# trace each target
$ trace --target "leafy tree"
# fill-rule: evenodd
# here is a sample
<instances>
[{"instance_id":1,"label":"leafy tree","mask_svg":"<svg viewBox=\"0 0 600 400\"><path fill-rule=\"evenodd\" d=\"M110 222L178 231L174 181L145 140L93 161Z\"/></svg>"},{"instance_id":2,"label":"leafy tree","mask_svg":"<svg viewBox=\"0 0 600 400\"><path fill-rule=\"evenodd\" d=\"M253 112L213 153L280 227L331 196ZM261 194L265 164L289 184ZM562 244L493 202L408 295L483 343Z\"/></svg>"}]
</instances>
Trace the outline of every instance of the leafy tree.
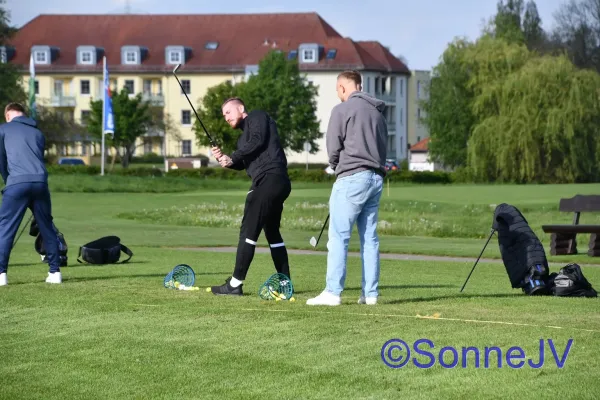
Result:
<instances>
[{"instance_id":1,"label":"leafy tree","mask_svg":"<svg viewBox=\"0 0 600 400\"><path fill-rule=\"evenodd\" d=\"M495 180L525 183L530 182L548 183L553 182L577 182L594 181L598 179L600 140L597 136L597 127L600 122L600 75L591 71L579 71L565 56L559 57L532 58L520 69L510 74L499 85L489 85L483 89L485 96L498 99L499 109L497 114L487 116L477 124L469 141L468 152L469 165L473 176L480 180Z\"/></svg>"},{"instance_id":2,"label":"leafy tree","mask_svg":"<svg viewBox=\"0 0 600 400\"><path fill-rule=\"evenodd\" d=\"M523 0L507 0L505 5L504 0L500 0L497 5L497 13L494 18L494 36L505 40L511 43L524 43L525 37L521 25L521 18L523 11Z\"/></svg>"},{"instance_id":3,"label":"leafy tree","mask_svg":"<svg viewBox=\"0 0 600 400\"><path fill-rule=\"evenodd\" d=\"M467 159L466 146L475 120L471 107L473 96L472 89L468 87L469 75L465 67L465 58L467 50L472 44L462 39L455 39L444 52L440 62L433 70L427 98L421 105L426 114L422 121L428 128L431 139L429 146L430 155L433 160L451 168L465 166Z\"/></svg>"},{"instance_id":4,"label":"leafy tree","mask_svg":"<svg viewBox=\"0 0 600 400\"><path fill-rule=\"evenodd\" d=\"M36 121L39 128L44 134L46 140L45 147L48 150L55 146L63 145L72 142L75 135L84 133L86 128L74 121L72 114L71 115L57 111L50 107L48 107L38 104L36 108L37 114Z\"/></svg>"},{"instance_id":5,"label":"leafy tree","mask_svg":"<svg viewBox=\"0 0 600 400\"><path fill-rule=\"evenodd\" d=\"M243 97L242 93L246 83L242 81L234 86L230 80L209 88L202 100L202 104L197 111L200 118L211 136L226 154L234 151L241 131L232 129L224 119L222 114L221 107L222 103L228 98L233 97ZM196 120L193 128L197 138L198 143L203 146L210 146L210 142L200 123Z\"/></svg>"},{"instance_id":6,"label":"leafy tree","mask_svg":"<svg viewBox=\"0 0 600 400\"><path fill-rule=\"evenodd\" d=\"M15 101L25 104L27 97L22 85L22 76L14 64L0 62L0 106L3 108L7 103ZM6 45L16 31L15 27L10 26L10 12L3 6L6 0L0 0L0 45ZM0 121L4 123L4 113L0 117Z\"/></svg>"},{"instance_id":7,"label":"leafy tree","mask_svg":"<svg viewBox=\"0 0 600 400\"><path fill-rule=\"evenodd\" d=\"M522 29L524 37L524 41L529 50L545 50L547 41L546 34L542 28L542 22L535 2L531 0L526 3L524 16L522 25Z\"/></svg>"},{"instance_id":8,"label":"leafy tree","mask_svg":"<svg viewBox=\"0 0 600 400\"><path fill-rule=\"evenodd\" d=\"M250 77L247 81L233 85L228 81L208 90L202 101L202 113L199 112L200 117L212 136L220 143L225 151L230 151L235 148L237 138L241 132L234 132L224 121L221 111L221 104L227 97L236 96L242 97L249 111L259 109L268 113L276 121L283 148L295 151L303 151L305 142L311 143L311 153L316 153L319 149L316 141L324 135L319 130L319 122L316 116L316 99L318 88L307 83L305 78L301 76L298 66L297 61L286 59L282 52L271 51L260 61L258 73ZM200 144L208 146L209 142L201 126L196 122L194 129Z\"/></svg>"},{"instance_id":9,"label":"leafy tree","mask_svg":"<svg viewBox=\"0 0 600 400\"><path fill-rule=\"evenodd\" d=\"M158 125L155 117L148 102L142 100L142 96L140 92L134 97L130 97L128 90L124 87L120 92L112 94L112 106L114 115L115 129L114 137L110 134L106 134L105 139L107 148L114 147L115 149L124 148L126 153L121 159L122 166L126 168L129 164L135 148L137 139ZM100 138L102 137L102 127L103 99L89 102L91 111L87 126L90 133Z\"/></svg>"}]
</instances>

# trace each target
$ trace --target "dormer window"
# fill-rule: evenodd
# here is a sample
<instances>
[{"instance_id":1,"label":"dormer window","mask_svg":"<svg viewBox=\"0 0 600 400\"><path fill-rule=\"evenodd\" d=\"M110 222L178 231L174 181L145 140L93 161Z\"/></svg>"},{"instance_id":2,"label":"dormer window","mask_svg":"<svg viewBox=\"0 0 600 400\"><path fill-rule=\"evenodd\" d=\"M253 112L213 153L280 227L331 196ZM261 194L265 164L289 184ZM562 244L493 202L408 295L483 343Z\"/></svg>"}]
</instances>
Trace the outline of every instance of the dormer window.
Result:
<instances>
[{"instance_id":1,"label":"dormer window","mask_svg":"<svg viewBox=\"0 0 600 400\"><path fill-rule=\"evenodd\" d=\"M77 47L77 63L83 65L95 65L97 62L98 56L97 56L99 48L98 50L95 46L85 45Z\"/></svg>"},{"instance_id":2,"label":"dormer window","mask_svg":"<svg viewBox=\"0 0 600 400\"><path fill-rule=\"evenodd\" d=\"M171 51L169 54L169 62L172 64L177 64L181 63L181 53L178 51Z\"/></svg>"},{"instance_id":3,"label":"dormer window","mask_svg":"<svg viewBox=\"0 0 600 400\"><path fill-rule=\"evenodd\" d=\"M301 61L304 62L314 62L315 60L315 55L316 51L312 49L307 49L302 51L302 56Z\"/></svg>"},{"instance_id":4,"label":"dormer window","mask_svg":"<svg viewBox=\"0 0 600 400\"><path fill-rule=\"evenodd\" d=\"M319 58L321 47L316 43L304 43L299 46L300 63L319 63Z\"/></svg>"},{"instance_id":5,"label":"dormer window","mask_svg":"<svg viewBox=\"0 0 600 400\"><path fill-rule=\"evenodd\" d=\"M37 64L47 64L48 62L47 57L47 53L44 51L35 51L34 54L34 62Z\"/></svg>"},{"instance_id":6,"label":"dormer window","mask_svg":"<svg viewBox=\"0 0 600 400\"><path fill-rule=\"evenodd\" d=\"M139 46L123 46L121 49L121 63L126 65L141 64L143 60L147 54L147 49Z\"/></svg>"},{"instance_id":7,"label":"dormer window","mask_svg":"<svg viewBox=\"0 0 600 400\"><path fill-rule=\"evenodd\" d=\"M166 64L174 64L172 65L181 64L185 64L186 60L186 56L192 51L187 49L183 46L178 46L172 45L174 46L167 46L165 49L165 60Z\"/></svg>"}]
</instances>

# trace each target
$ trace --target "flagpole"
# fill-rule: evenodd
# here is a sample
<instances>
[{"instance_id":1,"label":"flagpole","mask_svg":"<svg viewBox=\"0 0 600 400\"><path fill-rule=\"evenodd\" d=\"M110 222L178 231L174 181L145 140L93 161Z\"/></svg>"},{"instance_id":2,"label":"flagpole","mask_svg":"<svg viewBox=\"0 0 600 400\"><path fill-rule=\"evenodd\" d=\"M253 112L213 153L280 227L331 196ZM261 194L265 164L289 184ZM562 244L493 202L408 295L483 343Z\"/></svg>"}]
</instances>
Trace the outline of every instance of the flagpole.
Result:
<instances>
[{"instance_id":1,"label":"flagpole","mask_svg":"<svg viewBox=\"0 0 600 400\"><path fill-rule=\"evenodd\" d=\"M101 135L101 176L104 176L105 154L105 121L106 115L105 117L106 111L106 89L105 85L106 81L106 58L104 55L103 60L103 84L102 82L103 92L102 96L103 100L102 122Z\"/></svg>"}]
</instances>

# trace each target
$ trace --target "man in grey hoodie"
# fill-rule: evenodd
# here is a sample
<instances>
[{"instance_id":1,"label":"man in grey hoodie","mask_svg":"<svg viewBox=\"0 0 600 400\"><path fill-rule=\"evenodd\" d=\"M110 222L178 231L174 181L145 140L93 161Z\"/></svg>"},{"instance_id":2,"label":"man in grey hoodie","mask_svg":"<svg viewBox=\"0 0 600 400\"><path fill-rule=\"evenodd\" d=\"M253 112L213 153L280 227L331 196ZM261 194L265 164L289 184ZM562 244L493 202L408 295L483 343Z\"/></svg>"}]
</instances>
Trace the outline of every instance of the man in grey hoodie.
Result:
<instances>
[{"instance_id":1,"label":"man in grey hoodie","mask_svg":"<svg viewBox=\"0 0 600 400\"><path fill-rule=\"evenodd\" d=\"M377 233L378 209L383 187L383 178L386 174L385 165L387 137L387 123L383 114L385 103L361 91L361 74L356 71L344 71L337 78L337 94L342 102L334 107L331 114L326 135L326 141L330 167L334 170L337 177L332 190L329 203L330 219L328 234L328 253L326 283L326 288L320 295L307 301L307 305L324 305L335 306L341 304L341 294L345 285L348 243L355 223L357 224L361 245L362 271L362 293L358 300L359 304L377 304L380 269L379 250L379 241Z\"/></svg>"},{"instance_id":2,"label":"man in grey hoodie","mask_svg":"<svg viewBox=\"0 0 600 400\"><path fill-rule=\"evenodd\" d=\"M60 268L59 240L53 226L51 212L51 202L47 179L48 175L44 162L45 138L34 120L25 116L25 110L23 106L17 103L9 103L4 110L4 116L7 123L0 126L0 173L6 185L2 191L2 202L0 206L0 286L7 286L7 268L15 236L22 221L27 208L31 208L43 239L49 265L49 273L46 279L47 283L62 283Z\"/></svg>"}]
</instances>

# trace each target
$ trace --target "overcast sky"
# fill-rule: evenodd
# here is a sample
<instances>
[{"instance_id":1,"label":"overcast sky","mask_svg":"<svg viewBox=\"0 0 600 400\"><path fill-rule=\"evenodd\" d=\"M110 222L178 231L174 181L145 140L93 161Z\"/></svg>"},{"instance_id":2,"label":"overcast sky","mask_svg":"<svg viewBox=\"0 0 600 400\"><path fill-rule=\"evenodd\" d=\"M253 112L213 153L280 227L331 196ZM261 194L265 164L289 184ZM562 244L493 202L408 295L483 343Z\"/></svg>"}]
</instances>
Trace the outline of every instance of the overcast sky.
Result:
<instances>
[{"instance_id":1,"label":"overcast sky","mask_svg":"<svg viewBox=\"0 0 600 400\"><path fill-rule=\"evenodd\" d=\"M436 64L448 43L456 36L465 36L472 39L479 35L484 22L495 13L497 0L381 0L372 3L377 7L368 8L365 1L351 0L342 1L320 0L284 1L262 0L262 5L257 6L261 1L235 0L221 1L189 0L98 0L94 1L76 0L7 0L6 6L11 14L11 24L19 27L40 14L103 14L124 13L128 7L131 13L146 14L199 14L224 13L305 12L317 12L341 34L356 40L376 40L389 47L394 55L406 57L410 69L430 69ZM550 29L554 23L553 14L565 0L537 0L536 3L545 29Z\"/></svg>"}]
</instances>

